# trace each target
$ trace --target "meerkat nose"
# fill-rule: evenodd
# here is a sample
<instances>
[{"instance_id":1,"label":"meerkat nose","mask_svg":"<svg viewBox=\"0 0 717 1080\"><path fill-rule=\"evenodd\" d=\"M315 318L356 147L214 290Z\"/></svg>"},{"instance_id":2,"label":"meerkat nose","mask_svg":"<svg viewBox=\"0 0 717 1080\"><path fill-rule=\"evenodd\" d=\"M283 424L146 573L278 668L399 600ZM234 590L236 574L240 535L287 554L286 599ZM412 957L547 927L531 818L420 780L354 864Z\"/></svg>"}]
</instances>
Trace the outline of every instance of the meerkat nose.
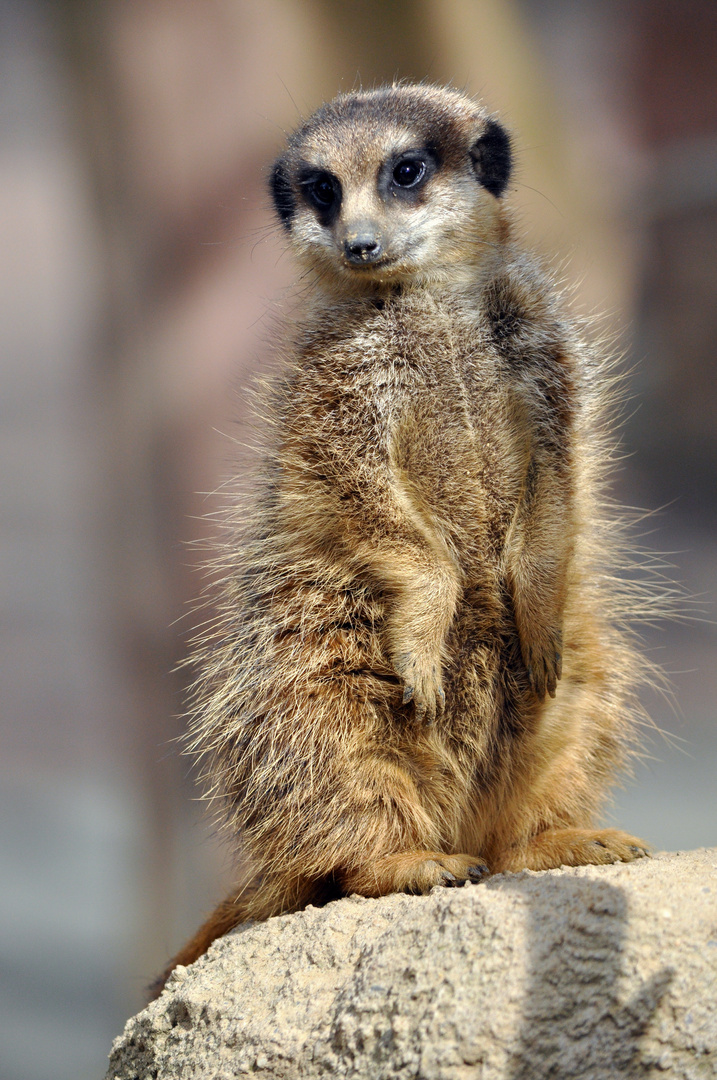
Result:
<instances>
[{"instance_id":1,"label":"meerkat nose","mask_svg":"<svg viewBox=\"0 0 717 1080\"><path fill-rule=\"evenodd\" d=\"M344 244L344 250L346 258L349 262L356 264L361 263L370 263L376 261L382 253L381 243L372 232L358 232L346 240Z\"/></svg>"}]
</instances>

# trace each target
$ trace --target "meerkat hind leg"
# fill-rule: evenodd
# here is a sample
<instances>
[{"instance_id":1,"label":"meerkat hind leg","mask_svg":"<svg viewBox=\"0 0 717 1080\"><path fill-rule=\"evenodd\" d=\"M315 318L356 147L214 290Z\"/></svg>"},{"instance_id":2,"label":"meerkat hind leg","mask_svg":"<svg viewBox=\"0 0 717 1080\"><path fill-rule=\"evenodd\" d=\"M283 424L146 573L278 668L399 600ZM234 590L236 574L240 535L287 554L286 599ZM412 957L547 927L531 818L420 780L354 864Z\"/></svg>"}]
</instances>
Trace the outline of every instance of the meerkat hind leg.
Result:
<instances>
[{"instance_id":1,"label":"meerkat hind leg","mask_svg":"<svg viewBox=\"0 0 717 1080\"><path fill-rule=\"evenodd\" d=\"M628 862L649 855L649 848L643 841L617 829L554 828L546 830L532 837L527 843L515 845L499 855L493 862L494 872L512 872L524 869L537 870L555 869L562 866L602 865L617 862Z\"/></svg>"},{"instance_id":2,"label":"meerkat hind leg","mask_svg":"<svg viewBox=\"0 0 717 1080\"><path fill-rule=\"evenodd\" d=\"M394 892L404 892L416 894L427 894L436 885L450 887L460 886L468 882L477 883L490 873L482 858L465 854L448 855L444 853L420 850L394 854L378 858L342 875L341 880L344 891L370 897L378 897Z\"/></svg>"}]
</instances>

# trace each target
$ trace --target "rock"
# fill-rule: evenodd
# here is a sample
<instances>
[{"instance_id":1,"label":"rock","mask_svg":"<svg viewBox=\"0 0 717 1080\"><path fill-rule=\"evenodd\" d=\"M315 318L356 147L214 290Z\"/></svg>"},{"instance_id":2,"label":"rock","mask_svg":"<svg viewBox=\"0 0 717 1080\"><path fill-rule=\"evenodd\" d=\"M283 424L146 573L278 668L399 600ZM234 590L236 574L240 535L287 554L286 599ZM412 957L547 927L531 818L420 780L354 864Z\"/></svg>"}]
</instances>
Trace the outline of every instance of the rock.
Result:
<instances>
[{"instance_id":1,"label":"rock","mask_svg":"<svg viewBox=\"0 0 717 1080\"><path fill-rule=\"evenodd\" d=\"M614 865L501 875L461 889L436 889L427 897L393 895L377 900L353 897L239 929L218 942L193 967L178 969L160 998L130 1021L113 1048L107 1080L228 1080L251 1073L268 1078L329 1078L453 1080L606 1080L659 1077L663 1080L713 1080L717 1075L717 848Z\"/></svg>"}]
</instances>

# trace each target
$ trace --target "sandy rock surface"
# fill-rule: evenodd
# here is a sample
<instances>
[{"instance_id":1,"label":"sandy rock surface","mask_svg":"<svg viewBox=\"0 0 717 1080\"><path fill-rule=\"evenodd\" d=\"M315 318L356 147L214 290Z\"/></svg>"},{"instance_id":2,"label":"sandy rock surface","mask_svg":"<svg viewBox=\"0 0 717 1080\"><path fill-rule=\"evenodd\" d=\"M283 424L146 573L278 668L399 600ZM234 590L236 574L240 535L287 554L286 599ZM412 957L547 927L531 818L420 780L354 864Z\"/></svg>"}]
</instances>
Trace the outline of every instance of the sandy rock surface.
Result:
<instances>
[{"instance_id":1,"label":"sandy rock surface","mask_svg":"<svg viewBox=\"0 0 717 1080\"><path fill-rule=\"evenodd\" d=\"M178 969L161 998L128 1022L112 1053L107 1080L227 1080L253 1073L268 1078L350 1077L371 1080L534 1080L604 1080L644 1078L714 1080L717 1076L717 849L700 849L627 864L497 876L481 884L453 890L435 888L429 897L393 895L377 900L353 897L237 930L214 945L207 956L188 969Z\"/></svg>"}]
</instances>

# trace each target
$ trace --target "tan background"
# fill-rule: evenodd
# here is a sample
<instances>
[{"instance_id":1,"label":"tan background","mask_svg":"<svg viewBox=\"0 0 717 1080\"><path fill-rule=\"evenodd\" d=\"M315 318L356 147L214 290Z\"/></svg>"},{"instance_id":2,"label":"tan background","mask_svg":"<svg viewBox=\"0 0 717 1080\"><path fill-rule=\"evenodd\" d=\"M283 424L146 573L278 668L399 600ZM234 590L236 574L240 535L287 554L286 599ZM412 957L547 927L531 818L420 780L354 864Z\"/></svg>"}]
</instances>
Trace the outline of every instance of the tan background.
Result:
<instances>
[{"instance_id":1,"label":"tan background","mask_svg":"<svg viewBox=\"0 0 717 1080\"><path fill-rule=\"evenodd\" d=\"M518 165L512 196L530 244L566 265L580 307L604 313L632 372L617 490L625 503L663 510L645 522L646 544L671 554L669 574L699 596L704 619L714 619L717 450L715 355L717 321L717 7L712 0L261 0L0 0L0 368L4 457L0 885L0 1072L5 1080L80 1080L101 1075L111 1038L142 1001L143 986L220 895L230 874L173 741L182 730L182 679L171 672L186 650L187 605L200 589L199 554L187 542L211 538L212 491L240 468L245 379L271 350L271 313L293 276L264 194L267 170L288 129L335 91L400 76L452 82L486 98L515 132ZM611 816L661 847L717 844L717 672L714 623L692 619L645 631L650 649L672 674L678 710L660 699L648 702L655 720L682 741L657 740Z\"/></svg>"}]
</instances>

